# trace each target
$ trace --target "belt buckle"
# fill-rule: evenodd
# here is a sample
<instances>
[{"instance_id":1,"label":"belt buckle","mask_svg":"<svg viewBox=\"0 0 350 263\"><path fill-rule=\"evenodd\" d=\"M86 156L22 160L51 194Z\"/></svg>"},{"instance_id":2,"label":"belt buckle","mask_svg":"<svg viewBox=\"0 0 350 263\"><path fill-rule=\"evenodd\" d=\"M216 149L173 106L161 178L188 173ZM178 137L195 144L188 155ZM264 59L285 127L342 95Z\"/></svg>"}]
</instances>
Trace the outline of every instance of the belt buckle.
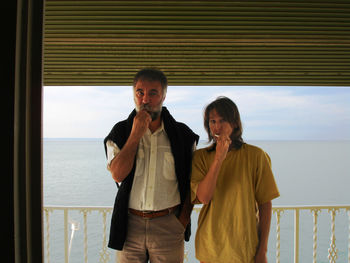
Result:
<instances>
[{"instance_id":1,"label":"belt buckle","mask_svg":"<svg viewBox=\"0 0 350 263\"><path fill-rule=\"evenodd\" d=\"M147 211L142 211L142 217L144 218L148 218L148 216L146 216L150 214L153 212Z\"/></svg>"}]
</instances>

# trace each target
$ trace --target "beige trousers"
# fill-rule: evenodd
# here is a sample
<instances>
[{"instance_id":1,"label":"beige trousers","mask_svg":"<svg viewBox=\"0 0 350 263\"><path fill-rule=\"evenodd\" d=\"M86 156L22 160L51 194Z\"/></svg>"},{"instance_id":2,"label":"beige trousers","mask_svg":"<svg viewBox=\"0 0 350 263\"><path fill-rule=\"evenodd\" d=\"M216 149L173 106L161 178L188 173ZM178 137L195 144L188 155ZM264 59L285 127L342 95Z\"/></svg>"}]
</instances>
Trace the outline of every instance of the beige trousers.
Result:
<instances>
[{"instance_id":1,"label":"beige trousers","mask_svg":"<svg viewBox=\"0 0 350 263\"><path fill-rule=\"evenodd\" d=\"M139 216L129 213L128 226L128 231L125 243L122 251L118 251L118 263L145 263L149 261L152 263L179 263L184 261L184 233L185 229L174 213L164 216L151 219L143 218Z\"/></svg>"}]
</instances>

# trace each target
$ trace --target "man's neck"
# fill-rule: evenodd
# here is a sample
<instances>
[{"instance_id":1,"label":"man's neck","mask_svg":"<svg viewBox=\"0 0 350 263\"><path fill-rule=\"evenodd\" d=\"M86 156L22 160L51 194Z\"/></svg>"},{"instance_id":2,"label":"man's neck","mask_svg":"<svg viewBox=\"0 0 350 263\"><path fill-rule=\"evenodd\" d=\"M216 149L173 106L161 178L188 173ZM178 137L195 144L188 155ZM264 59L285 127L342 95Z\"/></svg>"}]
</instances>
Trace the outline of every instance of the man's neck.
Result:
<instances>
[{"instance_id":1,"label":"man's neck","mask_svg":"<svg viewBox=\"0 0 350 263\"><path fill-rule=\"evenodd\" d=\"M159 116L156 120L152 121L149 125L149 130L150 128L151 133L153 133L158 130L158 129L161 125L161 117Z\"/></svg>"}]
</instances>

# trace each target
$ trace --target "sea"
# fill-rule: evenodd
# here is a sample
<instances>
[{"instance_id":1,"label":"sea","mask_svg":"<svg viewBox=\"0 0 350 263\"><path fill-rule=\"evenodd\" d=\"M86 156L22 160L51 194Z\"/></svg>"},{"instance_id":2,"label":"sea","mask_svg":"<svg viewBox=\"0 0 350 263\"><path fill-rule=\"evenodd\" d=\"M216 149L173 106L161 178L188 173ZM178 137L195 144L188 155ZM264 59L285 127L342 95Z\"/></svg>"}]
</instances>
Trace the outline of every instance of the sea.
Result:
<instances>
[{"instance_id":1,"label":"sea","mask_svg":"<svg viewBox=\"0 0 350 263\"><path fill-rule=\"evenodd\" d=\"M273 201L273 206L336 205L350 205L350 141L247 141L247 143L255 145L263 149L271 158L273 171L281 196ZM43 194L44 206L65 206L112 207L118 189L106 167L106 158L102 139L91 138L84 138L60 139L48 138L43 140ZM110 214L107 215L106 225L103 224L103 213L95 211L88 213L86 226L84 222L83 214L79 211L73 211L68 214L69 226L75 226L74 230L69 228L69 263L94 262L115 262L115 251L105 247L104 240L108 239ZM44 249L45 263L64 263L64 242L63 211L55 210L49 213L49 221L44 217ZM286 211L281 214L280 223L280 263L294 262L294 216L293 212ZM335 241L337 252L337 262L343 263L348 262L348 247L350 235L350 211L342 210L336 212L335 227ZM312 262L313 256L313 219L311 211L300 211L300 236L299 263ZM327 210L323 210L319 213L317 225L317 263L330 262L328 258L328 251L331 241L331 216ZM192 215L192 237L190 242L186 242L187 262L191 263L198 262L195 257L194 239L198 217L198 213L194 211ZM273 213L269 238L268 257L269 262L276 262L276 215ZM88 233L86 247L84 247L84 230ZM205 141L200 141L198 148L207 146ZM103 235L104 229L108 236ZM83 251L87 251L86 258Z\"/></svg>"}]
</instances>

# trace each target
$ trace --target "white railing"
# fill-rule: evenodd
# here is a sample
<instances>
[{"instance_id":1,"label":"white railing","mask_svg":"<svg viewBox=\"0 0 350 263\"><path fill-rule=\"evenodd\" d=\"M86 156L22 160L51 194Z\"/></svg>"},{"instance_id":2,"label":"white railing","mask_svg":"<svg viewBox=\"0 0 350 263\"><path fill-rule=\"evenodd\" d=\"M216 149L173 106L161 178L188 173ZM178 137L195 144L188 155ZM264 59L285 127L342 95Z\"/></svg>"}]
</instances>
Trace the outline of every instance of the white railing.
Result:
<instances>
[{"instance_id":1,"label":"white railing","mask_svg":"<svg viewBox=\"0 0 350 263\"><path fill-rule=\"evenodd\" d=\"M89 251L92 250L92 257L96 257L90 262L97 262L97 257L99 263L115 262L115 254L112 250L107 248L107 238L109 231L109 226L112 207L83 207L61 206L44 206L45 260L46 263L56 263L51 259L52 243L59 249L57 262L61 262L70 263L72 244L75 232L80 229L80 222L82 222L83 228L82 234L77 242L81 252L78 253L79 260L76 262L81 262L88 263ZM343 250L342 254L347 253L347 262L350 263L350 205L344 205L342 206L273 206L273 212L275 219L276 236L274 236L275 240L275 259L277 263L281 262L281 231L281 222L285 218L284 214L293 213L294 221L293 231L294 235L294 263L299 263L301 242L300 241L300 223L301 213L308 212L312 215L312 259L313 263L317 263L318 241L318 235L319 225L318 220L321 212L329 214L329 218L328 223L330 231L328 253L328 262L335 263L338 258L339 252L336 241L336 233L335 229L336 223L336 216L340 213L345 213L347 224L341 226L341 232L347 234L347 252ZM54 230L52 225L54 220L58 220L58 224L62 224L61 216L63 216L63 229L63 241L56 238L52 241L52 232L59 233L60 231ZM186 251L185 258L186 263L198 262L193 258L188 256L188 251ZM89 240L88 226L98 231ZM201 206L195 206L193 214L198 215ZM95 213L94 220L89 226L88 219L88 213L90 218ZM89 242L92 238L95 244L90 247ZM270 240L274 233L272 228L270 234ZM57 216L60 210L63 215ZM192 224L196 224L196 220L192 220ZM53 227L58 228L55 222ZM60 257L64 257L64 262Z\"/></svg>"},{"instance_id":2,"label":"white railing","mask_svg":"<svg viewBox=\"0 0 350 263\"><path fill-rule=\"evenodd\" d=\"M45 220L44 222L45 226L45 239L45 262L50 263L50 250L51 246L50 241L50 230L51 226L50 221L50 215L56 210L63 211L63 216L64 250L64 262L67 263L69 262L70 255L74 234L75 231L79 229L80 222L71 220L68 213L74 211L78 212L82 215L83 225L83 229L84 263L88 263L88 225L87 220L88 214L93 212L97 212L101 214L102 220L102 241L101 246L99 252L99 262L104 263L110 262L111 254L107 247L107 222L107 216L111 214L112 210L112 207L91 207L53 206L44 206ZM69 226L70 225L71 237L69 240Z\"/></svg>"},{"instance_id":3,"label":"white railing","mask_svg":"<svg viewBox=\"0 0 350 263\"><path fill-rule=\"evenodd\" d=\"M344 210L348 215L348 259L348 263L350 263L350 206L285 206L273 206L273 212L276 216L276 262L279 263L280 261L280 237L281 233L280 226L281 217L284 212L289 210L294 212L294 263L298 263L300 258L299 254L300 242L300 211L307 210L311 212L313 217L313 263L317 262L317 247L318 217L319 213L323 210L325 210L330 214L331 222L331 227L330 246L328 250L328 258L330 263L335 263L338 257L338 250L336 246L335 229L335 220L337 212Z\"/></svg>"}]
</instances>

